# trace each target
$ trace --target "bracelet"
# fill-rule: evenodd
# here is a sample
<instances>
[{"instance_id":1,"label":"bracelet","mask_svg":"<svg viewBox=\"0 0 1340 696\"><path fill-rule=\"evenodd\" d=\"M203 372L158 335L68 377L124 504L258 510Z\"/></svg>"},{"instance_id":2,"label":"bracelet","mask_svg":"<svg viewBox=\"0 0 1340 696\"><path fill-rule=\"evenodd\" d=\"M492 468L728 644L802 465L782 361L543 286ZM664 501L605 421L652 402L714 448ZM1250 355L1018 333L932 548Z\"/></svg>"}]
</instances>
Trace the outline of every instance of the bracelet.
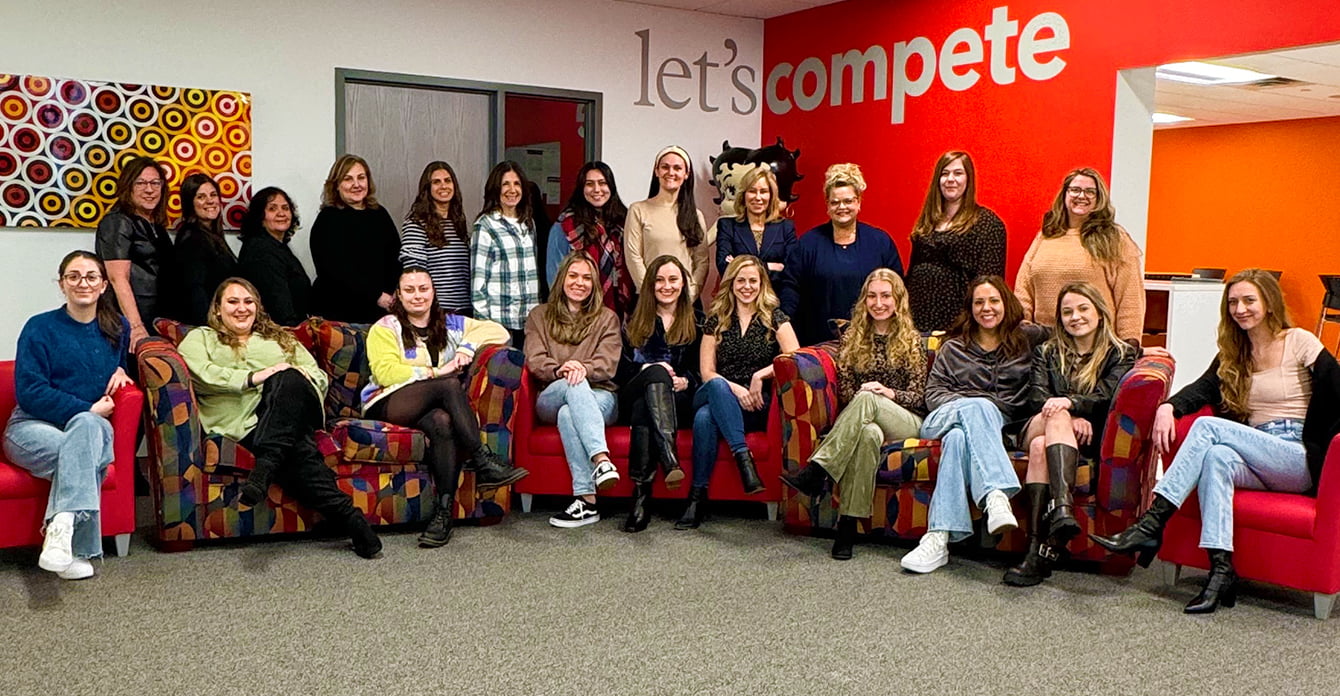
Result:
<instances>
[{"instance_id":1,"label":"bracelet","mask_svg":"<svg viewBox=\"0 0 1340 696\"><path fill-rule=\"evenodd\" d=\"M252 371L247 375L246 382L246 388L252 388L255 386L254 379L257 371Z\"/></svg>"}]
</instances>

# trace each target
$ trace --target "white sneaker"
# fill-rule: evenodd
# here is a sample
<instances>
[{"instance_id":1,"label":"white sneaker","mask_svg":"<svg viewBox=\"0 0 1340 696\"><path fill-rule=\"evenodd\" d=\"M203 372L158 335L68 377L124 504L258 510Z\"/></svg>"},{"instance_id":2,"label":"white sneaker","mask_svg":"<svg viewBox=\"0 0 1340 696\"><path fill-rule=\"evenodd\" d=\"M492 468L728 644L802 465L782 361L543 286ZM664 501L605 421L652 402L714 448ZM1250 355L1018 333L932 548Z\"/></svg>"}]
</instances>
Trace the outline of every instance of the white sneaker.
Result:
<instances>
[{"instance_id":1,"label":"white sneaker","mask_svg":"<svg viewBox=\"0 0 1340 696\"><path fill-rule=\"evenodd\" d=\"M949 533L932 531L923 535L917 547L903 557L900 562L901 566L906 570L918 573L929 573L947 564L949 557L947 546Z\"/></svg>"},{"instance_id":2,"label":"white sneaker","mask_svg":"<svg viewBox=\"0 0 1340 696\"><path fill-rule=\"evenodd\" d=\"M59 572L67 570L74 561L72 553L72 537L74 525L74 514L69 512L62 512L55 515L46 525L43 547L38 564L40 568L53 572Z\"/></svg>"},{"instance_id":3,"label":"white sneaker","mask_svg":"<svg viewBox=\"0 0 1340 696\"><path fill-rule=\"evenodd\" d=\"M606 490L617 484L620 478L615 467L610 460L605 460L596 466L593 473L594 482L598 490Z\"/></svg>"},{"instance_id":4,"label":"white sneaker","mask_svg":"<svg viewBox=\"0 0 1340 696\"><path fill-rule=\"evenodd\" d=\"M595 504L585 502L582 498L578 497L562 512L550 518L549 523L553 526L563 528L574 528L591 524L600 521L600 515Z\"/></svg>"},{"instance_id":5,"label":"white sneaker","mask_svg":"<svg viewBox=\"0 0 1340 696\"><path fill-rule=\"evenodd\" d=\"M93 577L95 573L93 565L89 560L76 558L67 569L57 573L58 577L65 580L81 580Z\"/></svg>"},{"instance_id":6,"label":"white sneaker","mask_svg":"<svg viewBox=\"0 0 1340 696\"><path fill-rule=\"evenodd\" d=\"M984 507L987 514L987 531L991 534L999 534L1017 528L1019 523L1013 513L1008 497L1001 490L993 490L986 495Z\"/></svg>"}]
</instances>

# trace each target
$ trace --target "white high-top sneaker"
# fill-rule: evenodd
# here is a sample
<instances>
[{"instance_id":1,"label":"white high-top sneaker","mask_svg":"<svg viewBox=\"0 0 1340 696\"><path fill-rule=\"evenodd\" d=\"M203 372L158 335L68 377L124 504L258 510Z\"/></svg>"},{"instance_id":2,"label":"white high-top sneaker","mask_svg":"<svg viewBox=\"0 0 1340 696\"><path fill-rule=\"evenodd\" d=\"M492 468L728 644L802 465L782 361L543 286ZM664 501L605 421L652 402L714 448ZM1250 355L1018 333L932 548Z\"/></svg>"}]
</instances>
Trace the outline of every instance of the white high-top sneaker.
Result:
<instances>
[{"instance_id":1,"label":"white high-top sneaker","mask_svg":"<svg viewBox=\"0 0 1340 696\"><path fill-rule=\"evenodd\" d=\"M991 534L999 534L1017 528L1019 523L1013 513L1008 497L1001 490L994 490L986 494L984 508L987 515L987 531Z\"/></svg>"},{"instance_id":2,"label":"white high-top sneaker","mask_svg":"<svg viewBox=\"0 0 1340 696\"><path fill-rule=\"evenodd\" d=\"M46 526L43 547L38 563L40 568L53 572L59 572L67 570L74 561L72 553L72 539L74 523L74 514L69 512L61 512L53 516Z\"/></svg>"},{"instance_id":3,"label":"white high-top sneaker","mask_svg":"<svg viewBox=\"0 0 1340 696\"><path fill-rule=\"evenodd\" d=\"M948 538L948 532L938 531L930 531L923 535L917 547L903 557L900 562L901 566L905 569L916 573L929 573L947 564L949 557L947 548Z\"/></svg>"}]
</instances>

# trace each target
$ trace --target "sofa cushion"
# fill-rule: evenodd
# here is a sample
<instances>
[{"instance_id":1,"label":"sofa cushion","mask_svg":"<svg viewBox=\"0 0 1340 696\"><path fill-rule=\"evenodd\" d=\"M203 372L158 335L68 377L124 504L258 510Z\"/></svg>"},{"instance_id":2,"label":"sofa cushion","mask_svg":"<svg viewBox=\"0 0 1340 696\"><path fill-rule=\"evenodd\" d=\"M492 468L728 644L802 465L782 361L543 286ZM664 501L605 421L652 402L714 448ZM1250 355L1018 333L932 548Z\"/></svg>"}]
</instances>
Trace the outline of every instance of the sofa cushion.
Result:
<instances>
[{"instance_id":1,"label":"sofa cushion","mask_svg":"<svg viewBox=\"0 0 1340 696\"><path fill-rule=\"evenodd\" d=\"M158 335L170 341L174 346L178 346L185 337L186 334L195 327L176 320L160 317L153 321L154 328Z\"/></svg>"},{"instance_id":2,"label":"sofa cushion","mask_svg":"<svg viewBox=\"0 0 1340 696\"><path fill-rule=\"evenodd\" d=\"M422 461L426 452L427 438L423 431L382 421L351 418L340 418L330 421L327 425L331 437L340 451L345 461L378 464L411 464Z\"/></svg>"},{"instance_id":3,"label":"sofa cushion","mask_svg":"<svg viewBox=\"0 0 1340 696\"><path fill-rule=\"evenodd\" d=\"M307 346L320 367L329 375L330 381L325 400L326 412L330 418L359 419L362 414L360 391L367 383L370 373L366 349L367 324L352 324L313 318L298 328L295 334L303 344Z\"/></svg>"},{"instance_id":4,"label":"sofa cushion","mask_svg":"<svg viewBox=\"0 0 1340 696\"><path fill-rule=\"evenodd\" d=\"M940 453L940 441L910 438L886 444L883 448L884 462L877 474L876 485L897 486L906 483L933 483L937 477ZM1092 482L1097 479L1091 474L1096 467L1090 458L1082 458L1076 474L1075 494L1087 495L1092 493ZM1027 458L1025 453L1016 451L1009 453L1017 475L1022 483L1027 469Z\"/></svg>"},{"instance_id":5,"label":"sofa cushion","mask_svg":"<svg viewBox=\"0 0 1340 696\"><path fill-rule=\"evenodd\" d=\"M49 482L31 475L28 471L0 458L0 499L16 499L45 498L48 494L50 487ZM115 490L115 464L111 464L108 468L106 477L102 485L102 490Z\"/></svg>"}]
</instances>

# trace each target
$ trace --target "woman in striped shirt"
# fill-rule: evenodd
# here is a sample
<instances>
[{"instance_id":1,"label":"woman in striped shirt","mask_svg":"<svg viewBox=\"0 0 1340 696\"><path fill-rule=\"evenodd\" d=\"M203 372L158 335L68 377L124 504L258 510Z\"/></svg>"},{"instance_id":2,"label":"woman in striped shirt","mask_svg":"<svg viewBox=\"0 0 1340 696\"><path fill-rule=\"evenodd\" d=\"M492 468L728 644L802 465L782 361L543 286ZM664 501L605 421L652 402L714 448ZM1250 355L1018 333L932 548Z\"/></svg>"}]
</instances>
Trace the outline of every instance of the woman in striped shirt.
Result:
<instances>
[{"instance_id":1,"label":"woman in striped shirt","mask_svg":"<svg viewBox=\"0 0 1340 696\"><path fill-rule=\"evenodd\" d=\"M420 177L417 195L403 224L399 259L403 267L417 266L429 269L438 305L449 314L473 316L470 292L470 229L465 218L462 195L457 185L457 178L450 164L444 161L433 161L426 166Z\"/></svg>"}]
</instances>

